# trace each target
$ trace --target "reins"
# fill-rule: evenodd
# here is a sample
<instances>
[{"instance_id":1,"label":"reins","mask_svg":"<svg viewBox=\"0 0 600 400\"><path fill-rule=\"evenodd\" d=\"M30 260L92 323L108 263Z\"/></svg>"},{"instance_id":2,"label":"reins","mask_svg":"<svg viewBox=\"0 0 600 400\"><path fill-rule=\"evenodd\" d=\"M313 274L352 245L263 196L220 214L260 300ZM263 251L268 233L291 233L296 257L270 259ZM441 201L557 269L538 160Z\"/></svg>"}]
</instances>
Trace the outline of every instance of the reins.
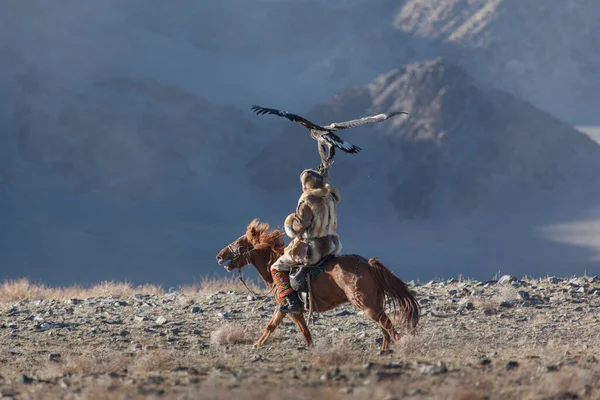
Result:
<instances>
[{"instance_id":1,"label":"reins","mask_svg":"<svg viewBox=\"0 0 600 400\"><path fill-rule=\"evenodd\" d=\"M248 250L243 253L239 253L239 244L237 248L234 248L233 244L229 244L228 247L229 251L235 255L231 260L233 262L238 260L244 257L249 257L246 261L250 264L249 256L252 252L256 250L253 246ZM249 288L244 279L240 268L236 268L238 272L238 278L250 294L256 297L259 297L259 294L256 293ZM273 293L276 288L275 285L272 285L268 293Z\"/></svg>"},{"instance_id":2,"label":"reins","mask_svg":"<svg viewBox=\"0 0 600 400\"><path fill-rule=\"evenodd\" d=\"M258 297L259 295L250 289L245 282L242 275L241 269L238 269L238 278L246 288L253 296Z\"/></svg>"}]
</instances>

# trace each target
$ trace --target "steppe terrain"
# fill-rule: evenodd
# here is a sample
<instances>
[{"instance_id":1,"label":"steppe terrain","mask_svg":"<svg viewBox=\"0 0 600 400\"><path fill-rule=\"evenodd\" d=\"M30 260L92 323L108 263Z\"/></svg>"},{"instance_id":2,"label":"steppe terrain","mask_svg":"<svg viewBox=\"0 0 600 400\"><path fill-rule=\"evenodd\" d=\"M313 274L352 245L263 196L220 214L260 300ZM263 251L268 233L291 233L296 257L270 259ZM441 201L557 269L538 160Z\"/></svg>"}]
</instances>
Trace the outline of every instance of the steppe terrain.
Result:
<instances>
[{"instance_id":1,"label":"steppe terrain","mask_svg":"<svg viewBox=\"0 0 600 400\"><path fill-rule=\"evenodd\" d=\"M405 334L389 353L380 352L381 333L377 325L349 305L316 316L311 328L316 345L308 351L296 327L287 318L262 349L251 349L271 315L275 304L263 285L249 282L253 295L236 280L206 279L198 284L165 293L161 288L106 282L90 288L52 288L32 284L26 280L6 281L0 288L0 398L27 399L173 398L262 399L390 399L411 398L442 399L583 399L600 397L600 330L600 277L587 277L528 279L505 276L485 282L461 279L409 284L422 306L422 320L416 335Z\"/></svg>"}]
</instances>

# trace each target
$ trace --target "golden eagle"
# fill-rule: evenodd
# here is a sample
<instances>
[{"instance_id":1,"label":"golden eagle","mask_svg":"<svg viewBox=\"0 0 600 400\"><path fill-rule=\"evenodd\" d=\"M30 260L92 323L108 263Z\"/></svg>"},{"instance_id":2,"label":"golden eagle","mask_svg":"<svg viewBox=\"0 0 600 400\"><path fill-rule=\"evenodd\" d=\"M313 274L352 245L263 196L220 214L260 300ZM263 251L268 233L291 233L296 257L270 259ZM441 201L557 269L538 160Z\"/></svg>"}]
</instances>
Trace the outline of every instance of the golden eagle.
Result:
<instances>
[{"instance_id":1,"label":"golden eagle","mask_svg":"<svg viewBox=\"0 0 600 400\"><path fill-rule=\"evenodd\" d=\"M333 132L333 131L347 129L365 124L384 121L396 115L403 114L408 115L408 113L402 111L398 111L370 116L344 122L334 123L324 126L317 125L298 115L275 109L267 108L255 105L250 108L258 115L267 114L271 114L286 118L292 121L298 122L310 130L311 137L318 141L318 148L322 163L321 166L326 169L332 165L336 147L347 153L354 154L359 152L361 148L345 141Z\"/></svg>"}]
</instances>

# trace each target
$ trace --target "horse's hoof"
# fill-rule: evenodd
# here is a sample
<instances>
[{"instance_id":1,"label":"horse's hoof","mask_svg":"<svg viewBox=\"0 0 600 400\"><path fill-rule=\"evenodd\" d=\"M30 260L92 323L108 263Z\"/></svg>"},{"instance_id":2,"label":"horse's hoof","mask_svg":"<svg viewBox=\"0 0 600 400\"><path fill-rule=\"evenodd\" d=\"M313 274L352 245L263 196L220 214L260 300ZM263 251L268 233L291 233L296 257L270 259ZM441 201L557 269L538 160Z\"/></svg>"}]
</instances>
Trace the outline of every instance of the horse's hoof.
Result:
<instances>
[{"instance_id":1,"label":"horse's hoof","mask_svg":"<svg viewBox=\"0 0 600 400\"><path fill-rule=\"evenodd\" d=\"M252 347L254 349L256 349L260 347L260 344L259 343L255 343Z\"/></svg>"}]
</instances>

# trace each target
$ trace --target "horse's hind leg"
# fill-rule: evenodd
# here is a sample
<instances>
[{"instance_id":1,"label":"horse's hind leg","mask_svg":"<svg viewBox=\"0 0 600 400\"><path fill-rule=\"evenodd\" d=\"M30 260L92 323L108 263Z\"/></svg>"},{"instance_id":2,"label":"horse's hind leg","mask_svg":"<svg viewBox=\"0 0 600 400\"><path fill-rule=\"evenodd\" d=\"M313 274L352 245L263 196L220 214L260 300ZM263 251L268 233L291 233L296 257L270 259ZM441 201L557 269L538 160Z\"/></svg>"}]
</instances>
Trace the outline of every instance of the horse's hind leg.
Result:
<instances>
[{"instance_id":1,"label":"horse's hind leg","mask_svg":"<svg viewBox=\"0 0 600 400\"><path fill-rule=\"evenodd\" d=\"M276 309L270 321L264 331L262 335L258 340L253 346L253 348L257 348L263 345L268 338L271 334L279 325L285 316L285 313L280 311Z\"/></svg>"},{"instance_id":2,"label":"horse's hind leg","mask_svg":"<svg viewBox=\"0 0 600 400\"><path fill-rule=\"evenodd\" d=\"M400 338L387 314L385 313L384 306L384 298L378 295L370 298L374 300L365 302L363 298L357 299L351 302L360 309L371 319L376 322L381 326L383 334L382 350L386 350L389 348L390 338L395 342L400 341Z\"/></svg>"},{"instance_id":3,"label":"horse's hind leg","mask_svg":"<svg viewBox=\"0 0 600 400\"><path fill-rule=\"evenodd\" d=\"M390 337L394 342L400 341L400 337L394 328L392 322L384 311L382 307L364 307L363 310L367 316L380 325L382 329L383 337L382 350L387 350L389 346Z\"/></svg>"},{"instance_id":4,"label":"horse's hind leg","mask_svg":"<svg viewBox=\"0 0 600 400\"><path fill-rule=\"evenodd\" d=\"M383 339L382 344L382 350L388 350L390 341L390 336L386 329L382 328Z\"/></svg>"},{"instance_id":5,"label":"horse's hind leg","mask_svg":"<svg viewBox=\"0 0 600 400\"><path fill-rule=\"evenodd\" d=\"M310 348L312 345L312 337L303 314L299 314L291 314L289 315L291 319L295 322L298 328L302 334L305 340L306 344L306 348Z\"/></svg>"}]
</instances>

